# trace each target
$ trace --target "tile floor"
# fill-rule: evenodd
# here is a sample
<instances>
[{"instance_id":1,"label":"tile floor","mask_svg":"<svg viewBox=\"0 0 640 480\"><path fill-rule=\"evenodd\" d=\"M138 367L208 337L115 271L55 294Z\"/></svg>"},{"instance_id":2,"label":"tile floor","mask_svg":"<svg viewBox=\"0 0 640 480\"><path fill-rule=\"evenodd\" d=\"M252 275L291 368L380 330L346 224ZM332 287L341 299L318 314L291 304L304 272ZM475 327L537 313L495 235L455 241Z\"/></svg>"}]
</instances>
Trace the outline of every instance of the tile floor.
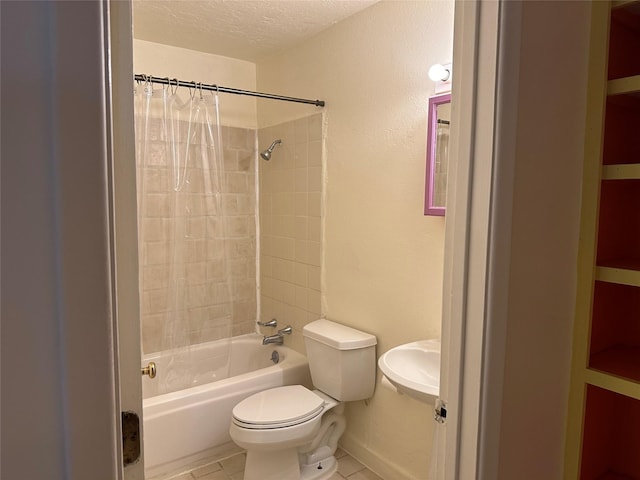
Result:
<instances>
[{"instance_id":1,"label":"tile floor","mask_svg":"<svg viewBox=\"0 0 640 480\"><path fill-rule=\"evenodd\" d=\"M242 453L226 459L196 468L190 472L183 473L170 479L171 480L242 480L243 478L246 455ZM382 480L382 478L369 470L359 462L339 448L336 453L336 457L338 460L338 471L328 480Z\"/></svg>"}]
</instances>

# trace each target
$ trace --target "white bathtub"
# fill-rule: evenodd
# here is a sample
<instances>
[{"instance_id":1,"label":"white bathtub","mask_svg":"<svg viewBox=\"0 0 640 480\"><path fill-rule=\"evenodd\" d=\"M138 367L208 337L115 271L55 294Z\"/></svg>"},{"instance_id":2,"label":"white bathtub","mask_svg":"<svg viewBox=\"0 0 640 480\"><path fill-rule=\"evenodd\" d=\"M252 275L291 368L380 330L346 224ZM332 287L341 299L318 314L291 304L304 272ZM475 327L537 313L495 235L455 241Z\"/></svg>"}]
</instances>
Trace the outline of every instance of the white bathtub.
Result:
<instances>
[{"instance_id":1,"label":"white bathtub","mask_svg":"<svg viewBox=\"0 0 640 480\"><path fill-rule=\"evenodd\" d=\"M262 337L256 333L232 338L230 348L229 378L220 379L220 369L213 374L203 364L209 359L220 358L221 351L226 355L230 344L226 341L211 342L193 347L190 357L194 362L194 370L200 372L199 378L218 377L212 382L190 387L179 391L157 395L158 380L162 374L165 359L158 355L148 355L143 360L144 366L150 361L156 362L159 376L153 380L143 377L143 408L144 454L146 478L152 478L209 459L227 451L231 452L235 449L229 435L232 408L239 402L256 392L282 385L302 384L310 387L310 376L306 357L286 347L260 344ZM279 362L275 365L271 358L274 351L278 352Z\"/></svg>"}]
</instances>

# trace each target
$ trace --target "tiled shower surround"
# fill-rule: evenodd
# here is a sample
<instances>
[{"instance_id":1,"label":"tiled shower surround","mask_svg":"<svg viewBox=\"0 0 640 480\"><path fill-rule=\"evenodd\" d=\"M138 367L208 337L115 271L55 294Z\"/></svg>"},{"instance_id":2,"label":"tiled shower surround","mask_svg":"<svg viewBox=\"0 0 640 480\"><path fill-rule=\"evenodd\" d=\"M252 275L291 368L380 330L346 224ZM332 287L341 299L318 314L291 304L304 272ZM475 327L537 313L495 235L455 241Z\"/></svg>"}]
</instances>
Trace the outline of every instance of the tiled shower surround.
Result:
<instances>
[{"instance_id":1,"label":"tiled shower surround","mask_svg":"<svg viewBox=\"0 0 640 480\"><path fill-rule=\"evenodd\" d=\"M305 324L321 316L321 255L322 227L321 222L323 173L322 166L322 113L258 130L259 148L264 149L276 138L282 139L282 144L277 146L270 161L259 160L258 167L260 178L260 284L261 320L277 318L281 327L291 323L295 331L285 342L299 351L303 351L301 331ZM256 169L255 130L222 126L222 139L225 176L222 180L222 203L226 232L220 229L220 218L210 205L204 205L203 216L191 222L187 259L187 318L190 342L194 344L215 340L225 335L228 330L220 327L221 320L232 313L232 336L253 332L257 315L256 295ZM170 171L158 153L146 171L148 209L143 214L143 253L140 266L143 276L141 309L143 350L145 354L163 350L170 342L163 338L168 293L167 284L169 249L169 213ZM223 270L217 256L221 246L216 240L223 232L227 235L228 269L231 275L231 299L225 294ZM161 152L164 142L152 133L152 148ZM195 177L207 174L200 170ZM265 334L274 333L269 329L264 329ZM159 123L151 129L159 131Z\"/></svg>"},{"instance_id":2,"label":"tiled shower surround","mask_svg":"<svg viewBox=\"0 0 640 480\"><path fill-rule=\"evenodd\" d=\"M293 334L286 338L286 343L299 351L304 351L301 331L304 324L319 318L321 313L322 207L322 188L323 180L322 157L322 113L261 129L258 134L260 148L265 149L274 139L282 139L282 144L276 147L270 161L259 160L260 188L260 230L261 252L260 262L261 280L261 320L266 321L277 317L280 327L290 324L294 329ZM272 334L271 329L262 328L265 334Z\"/></svg>"},{"instance_id":3,"label":"tiled shower surround","mask_svg":"<svg viewBox=\"0 0 640 480\"><path fill-rule=\"evenodd\" d=\"M223 216L217 215L215 202L205 201L195 195L199 215L193 215L188 224L189 236L184 254L187 265L185 309L189 341L194 344L210 341L227 335L228 328L219 328L232 313L231 335L238 335L254 331L256 315L256 247L255 130L229 127L221 127L225 176L221 179ZM140 230L143 253L140 266L143 274L141 312L143 353L159 351L171 344L171 339L163 339L168 292L170 208L170 171L163 151L164 143L158 134L154 136L152 132L160 132L159 120L153 120L151 126L151 157L145 173L147 208L142 212L144 225ZM231 277L229 297L224 265L220 260L221 238L225 233L227 240L228 263L227 269ZM194 168L190 172L193 181L189 187L198 190L197 184L208 174L206 170ZM221 228L222 217L227 223Z\"/></svg>"}]
</instances>

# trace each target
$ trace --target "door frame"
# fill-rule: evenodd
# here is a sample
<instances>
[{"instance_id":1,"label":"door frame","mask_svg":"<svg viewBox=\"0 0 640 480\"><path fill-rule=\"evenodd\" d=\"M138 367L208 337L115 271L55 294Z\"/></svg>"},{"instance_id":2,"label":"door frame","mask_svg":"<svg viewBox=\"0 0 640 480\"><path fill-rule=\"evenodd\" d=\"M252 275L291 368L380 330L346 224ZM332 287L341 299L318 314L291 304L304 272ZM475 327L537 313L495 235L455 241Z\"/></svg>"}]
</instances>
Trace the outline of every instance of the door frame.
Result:
<instances>
[{"instance_id":1,"label":"door frame","mask_svg":"<svg viewBox=\"0 0 640 480\"><path fill-rule=\"evenodd\" d=\"M112 269L115 295L114 329L117 336L118 391L121 412L133 412L138 416L140 433L140 456L138 461L122 469L123 480L144 480L144 441L141 372L141 330L139 284L139 270L135 147L133 93L133 59L132 6L130 1L119 1L105 0L105 24L107 54L105 66L109 88L108 111L110 134L110 151L111 239L113 251ZM122 465L122 445L120 441L118 454Z\"/></svg>"},{"instance_id":2,"label":"door frame","mask_svg":"<svg viewBox=\"0 0 640 480\"><path fill-rule=\"evenodd\" d=\"M454 49L455 74L453 83L452 120L453 137L458 139L451 147L451 157L459 159L449 167L454 186L447 193L447 220L445 244L453 247L445 249L445 264L442 341L443 349L440 398L450 407L445 433L438 438L437 479L478 478L485 453L481 452L482 438L499 432L499 426L493 425L482 433L483 408L498 408L501 388L491 389L492 402L482 402L488 391L482 388L488 372L486 365L487 320L490 307L487 292L491 279L490 251L496 240L496 225L492 223L492 194L496 143L498 60L502 2L480 1L476 2L458 1L455 8ZM117 333L119 376L116 387L120 394L121 410L136 411L142 420L140 370L140 323L121 320L139 317L137 239L137 228L136 199L135 139L133 133L133 103L130 80L133 76L131 2L105 0L107 13L107 77L110 82L111 169L112 238L114 253L113 273L116 295L114 328ZM144 476L143 458L138 463L124 469L123 480L142 480ZM494 339L493 364L499 367L500 351ZM509 194L508 169L505 186L504 193ZM502 217L508 222L510 210L505 209Z\"/></svg>"},{"instance_id":3,"label":"door frame","mask_svg":"<svg viewBox=\"0 0 640 480\"><path fill-rule=\"evenodd\" d=\"M447 406L446 425L436 439L437 478L451 480L481 478L496 478L498 461L497 441L500 433L500 411L502 400L508 297L508 274L513 189L515 130L517 114L517 82L503 82L503 78L517 78L519 63L506 61L508 56L519 53L518 27L520 23L521 7L519 2L458 1L455 8L454 31L454 70L452 108L452 136L450 175L446 217L440 400Z\"/></svg>"}]
</instances>

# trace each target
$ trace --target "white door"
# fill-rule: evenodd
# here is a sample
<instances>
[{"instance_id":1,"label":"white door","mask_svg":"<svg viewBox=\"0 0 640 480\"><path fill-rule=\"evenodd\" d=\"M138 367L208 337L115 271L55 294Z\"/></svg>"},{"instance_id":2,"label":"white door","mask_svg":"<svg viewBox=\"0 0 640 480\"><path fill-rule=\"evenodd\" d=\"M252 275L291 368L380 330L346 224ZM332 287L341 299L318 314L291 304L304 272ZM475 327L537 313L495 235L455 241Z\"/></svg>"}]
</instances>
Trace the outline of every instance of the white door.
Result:
<instances>
[{"instance_id":1,"label":"white door","mask_svg":"<svg viewBox=\"0 0 640 480\"><path fill-rule=\"evenodd\" d=\"M130 1L110 1L105 5L108 12L109 53L106 59L105 71L109 74L111 83L111 97L107 112L110 116L112 179L110 186L112 203L112 241L114 253L112 266L116 297L116 312L115 316L118 346L118 374L121 412L134 413L138 420L139 451L135 453L135 427L124 435L130 441L122 440L125 445L122 457L125 480L144 480L142 412L140 323L139 314L137 221L134 120L133 105L132 22ZM131 464L126 463L138 454L139 458ZM132 414L127 418L135 418Z\"/></svg>"}]
</instances>

